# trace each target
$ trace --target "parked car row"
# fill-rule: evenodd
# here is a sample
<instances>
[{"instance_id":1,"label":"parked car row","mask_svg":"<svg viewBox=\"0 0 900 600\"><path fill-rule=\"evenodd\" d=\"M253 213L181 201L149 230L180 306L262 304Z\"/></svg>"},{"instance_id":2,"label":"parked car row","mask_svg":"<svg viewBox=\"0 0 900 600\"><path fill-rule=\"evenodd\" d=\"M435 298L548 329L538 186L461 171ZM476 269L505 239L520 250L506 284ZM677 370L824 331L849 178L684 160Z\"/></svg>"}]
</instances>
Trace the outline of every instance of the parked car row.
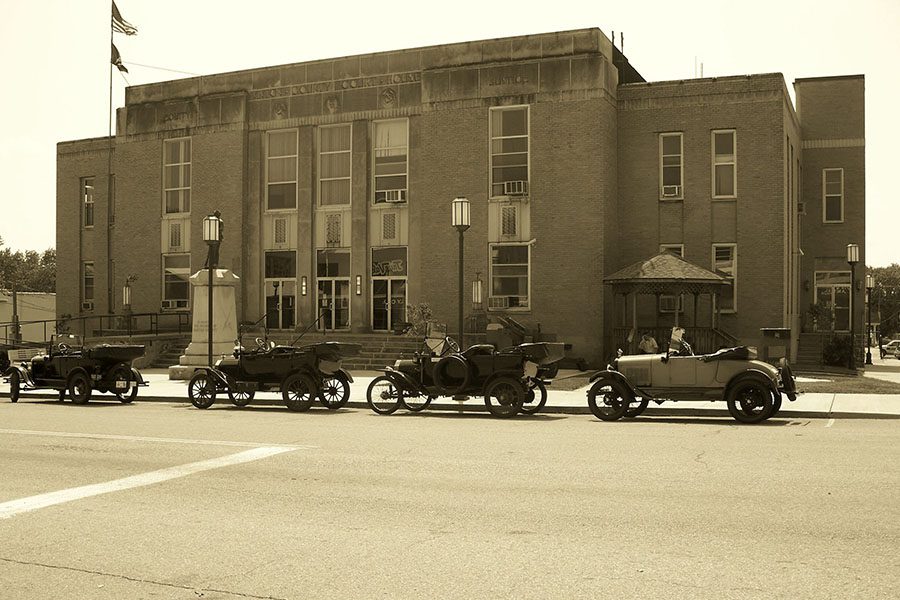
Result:
<instances>
[{"instance_id":1,"label":"parked car row","mask_svg":"<svg viewBox=\"0 0 900 600\"><path fill-rule=\"evenodd\" d=\"M711 354L695 356L682 336L684 330L676 326L666 352L633 356L618 355L607 367L592 374L586 400L593 415L605 421L637 417L653 402L725 401L732 418L743 423L758 423L775 415L781 408L782 396L795 401L797 394L794 376L786 362L776 366L758 360L748 347L727 348ZM425 344L411 359L399 359L368 385L366 396L369 407L378 415L389 415L401 408L414 412L425 410L437 396L462 401L481 396L490 414L501 418L538 413L547 401L547 387L555 377L564 354L564 343L524 343L503 349L482 343L463 350L448 336L438 346ZM203 410L212 406L219 394L226 394L234 406L247 406L260 391L279 391L288 410L305 412L317 401L334 411L348 402L352 375L342 367L342 361L361 352L360 344L328 341L301 346L273 344L266 336L256 338L254 347L246 348L241 335L232 356L219 359L214 366L197 368L187 386L192 405ZM144 354L144 346L102 344L86 348L80 336L55 335L45 353L6 369L4 376L10 385L10 399L16 403L21 389L59 389L61 401L67 395L76 403L87 403L93 391L112 394L123 403L134 401L139 387L148 385L131 363Z\"/></svg>"}]
</instances>

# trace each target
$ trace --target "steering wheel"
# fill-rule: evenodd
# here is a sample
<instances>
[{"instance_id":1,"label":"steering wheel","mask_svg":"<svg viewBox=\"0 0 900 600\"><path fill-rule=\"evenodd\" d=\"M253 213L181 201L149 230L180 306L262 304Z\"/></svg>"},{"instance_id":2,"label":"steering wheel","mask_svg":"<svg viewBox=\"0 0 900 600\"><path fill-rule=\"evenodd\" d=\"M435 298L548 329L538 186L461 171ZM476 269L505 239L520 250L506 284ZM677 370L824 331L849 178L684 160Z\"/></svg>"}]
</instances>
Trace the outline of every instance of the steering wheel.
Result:
<instances>
[{"instance_id":1,"label":"steering wheel","mask_svg":"<svg viewBox=\"0 0 900 600\"><path fill-rule=\"evenodd\" d=\"M447 335L445 338L445 345L449 348L451 352L456 353L460 352L460 347L458 343Z\"/></svg>"},{"instance_id":2,"label":"steering wheel","mask_svg":"<svg viewBox=\"0 0 900 600\"><path fill-rule=\"evenodd\" d=\"M67 344L63 343L59 343L57 347L60 353L68 353L68 352L70 348Z\"/></svg>"},{"instance_id":3,"label":"steering wheel","mask_svg":"<svg viewBox=\"0 0 900 600\"><path fill-rule=\"evenodd\" d=\"M268 343L265 339L261 337L258 337L254 339L259 349L263 350L268 349Z\"/></svg>"}]
</instances>

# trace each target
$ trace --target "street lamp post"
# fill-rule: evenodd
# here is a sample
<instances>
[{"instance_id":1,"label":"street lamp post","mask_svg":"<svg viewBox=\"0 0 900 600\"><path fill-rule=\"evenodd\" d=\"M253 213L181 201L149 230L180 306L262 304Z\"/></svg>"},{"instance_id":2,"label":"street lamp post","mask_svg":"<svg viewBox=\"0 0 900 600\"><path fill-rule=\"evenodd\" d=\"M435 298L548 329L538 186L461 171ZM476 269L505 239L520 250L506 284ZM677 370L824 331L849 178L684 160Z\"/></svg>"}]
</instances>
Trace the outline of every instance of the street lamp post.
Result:
<instances>
[{"instance_id":1,"label":"street lamp post","mask_svg":"<svg viewBox=\"0 0 900 600\"><path fill-rule=\"evenodd\" d=\"M855 308L853 300L856 285L855 280L855 266L859 259L859 246L856 244L847 244L847 261L850 267L851 277L850 302L850 353L848 363L848 367L851 371L855 369L855 321L854 316Z\"/></svg>"},{"instance_id":2,"label":"street lamp post","mask_svg":"<svg viewBox=\"0 0 900 600\"><path fill-rule=\"evenodd\" d=\"M219 248L222 238L224 225L218 210L203 219L203 239L208 245L207 265L208 269L208 316L207 320L208 332L208 366L213 367L213 282L214 272L217 267Z\"/></svg>"},{"instance_id":3,"label":"street lamp post","mask_svg":"<svg viewBox=\"0 0 900 600\"><path fill-rule=\"evenodd\" d=\"M465 197L457 197L452 202L452 226L457 229L459 234L458 287L458 319L459 343L461 349L465 349L464 338L464 272L463 268L464 264L464 233L470 226L470 205L469 200Z\"/></svg>"},{"instance_id":4,"label":"street lamp post","mask_svg":"<svg viewBox=\"0 0 900 600\"><path fill-rule=\"evenodd\" d=\"M871 312L872 292L875 285L874 277L870 274L866 274L865 279L865 284L867 292L867 318L866 341L866 352L865 365L872 365L871 344L872 343L871 336L872 327L871 326Z\"/></svg>"}]
</instances>

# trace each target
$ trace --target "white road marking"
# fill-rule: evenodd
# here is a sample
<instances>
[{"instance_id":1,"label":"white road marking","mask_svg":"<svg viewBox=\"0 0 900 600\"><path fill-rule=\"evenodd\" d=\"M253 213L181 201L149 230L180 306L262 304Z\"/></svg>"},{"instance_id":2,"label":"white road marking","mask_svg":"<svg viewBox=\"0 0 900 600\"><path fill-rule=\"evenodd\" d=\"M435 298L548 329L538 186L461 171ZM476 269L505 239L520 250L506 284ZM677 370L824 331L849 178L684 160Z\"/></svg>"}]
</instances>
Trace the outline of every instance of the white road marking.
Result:
<instances>
[{"instance_id":1,"label":"white road marking","mask_svg":"<svg viewBox=\"0 0 900 600\"><path fill-rule=\"evenodd\" d=\"M831 419L830 418L825 426L827 428L832 427L835 422L835 420L836 419L832 418Z\"/></svg>"},{"instance_id":2,"label":"white road marking","mask_svg":"<svg viewBox=\"0 0 900 600\"><path fill-rule=\"evenodd\" d=\"M167 438L135 436L105 434L60 432L32 430L20 430L0 429L0 434L28 435L37 436L93 439L127 441L150 442L226 446L257 448L262 446L273 447L283 447L289 449L313 449L317 446L284 445L255 442L247 442Z\"/></svg>"},{"instance_id":3,"label":"white road marking","mask_svg":"<svg viewBox=\"0 0 900 600\"><path fill-rule=\"evenodd\" d=\"M94 484L47 493L10 501L0 504L0 519L6 519L22 513L93 496L150 485L182 477L204 471L253 461L291 451L296 448L271 446L269 447L260 447L225 456L167 468L98 484Z\"/></svg>"}]
</instances>

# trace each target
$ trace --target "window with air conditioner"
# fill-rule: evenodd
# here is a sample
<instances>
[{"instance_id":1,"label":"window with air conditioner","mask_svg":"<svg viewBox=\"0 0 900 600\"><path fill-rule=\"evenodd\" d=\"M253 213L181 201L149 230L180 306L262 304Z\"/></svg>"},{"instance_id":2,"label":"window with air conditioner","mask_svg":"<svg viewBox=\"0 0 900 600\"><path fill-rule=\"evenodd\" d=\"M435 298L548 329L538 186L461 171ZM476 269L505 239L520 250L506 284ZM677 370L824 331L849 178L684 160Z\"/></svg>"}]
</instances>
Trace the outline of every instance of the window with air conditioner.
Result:
<instances>
[{"instance_id":1,"label":"window with air conditioner","mask_svg":"<svg viewBox=\"0 0 900 600\"><path fill-rule=\"evenodd\" d=\"M530 252L531 246L527 244L494 244L490 246L491 252L490 277L491 281L491 290L488 306L492 309L524 309L530 306Z\"/></svg>"},{"instance_id":2,"label":"window with air conditioner","mask_svg":"<svg viewBox=\"0 0 900 600\"><path fill-rule=\"evenodd\" d=\"M298 149L297 130L267 132L266 189L266 210L294 209L297 205L297 169Z\"/></svg>"},{"instance_id":3,"label":"window with air conditioner","mask_svg":"<svg viewBox=\"0 0 900 600\"><path fill-rule=\"evenodd\" d=\"M94 275L94 261L82 262L82 281L81 290L82 310L93 310L95 273Z\"/></svg>"},{"instance_id":4,"label":"window with air conditioner","mask_svg":"<svg viewBox=\"0 0 900 600\"><path fill-rule=\"evenodd\" d=\"M180 138L163 141L163 190L164 214L190 213L191 181L191 138Z\"/></svg>"},{"instance_id":5,"label":"window with air conditioner","mask_svg":"<svg viewBox=\"0 0 900 600\"><path fill-rule=\"evenodd\" d=\"M190 300L190 254L185 253L181 254L167 254L162 256L163 276L162 287L163 287L161 308L168 310L188 309Z\"/></svg>"},{"instance_id":6,"label":"window with air conditioner","mask_svg":"<svg viewBox=\"0 0 900 600\"><path fill-rule=\"evenodd\" d=\"M661 187L660 194L660 199L683 199L683 134L679 132L674 133L663 133L659 135L659 148L660 158L659 162Z\"/></svg>"},{"instance_id":7,"label":"window with air conditioner","mask_svg":"<svg viewBox=\"0 0 900 600\"><path fill-rule=\"evenodd\" d=\"M514 106L512 107L498 107L490 109L490 169L491 197L526 194L528 190L529 174L529 106Z\"/></svg>"},{"instance_id":8,"label":"window with air conditioner","mask_svg":"<svg viewBox=\"0 0 900 600\"><path fill-rule=\"evenodd\" d=\"M374 126L373 152L374 158L373 172L374 184L374 204L407 202L408 160L408 119L397 119L387 121L375 121Z\"/></svg>"}]
</instances>

